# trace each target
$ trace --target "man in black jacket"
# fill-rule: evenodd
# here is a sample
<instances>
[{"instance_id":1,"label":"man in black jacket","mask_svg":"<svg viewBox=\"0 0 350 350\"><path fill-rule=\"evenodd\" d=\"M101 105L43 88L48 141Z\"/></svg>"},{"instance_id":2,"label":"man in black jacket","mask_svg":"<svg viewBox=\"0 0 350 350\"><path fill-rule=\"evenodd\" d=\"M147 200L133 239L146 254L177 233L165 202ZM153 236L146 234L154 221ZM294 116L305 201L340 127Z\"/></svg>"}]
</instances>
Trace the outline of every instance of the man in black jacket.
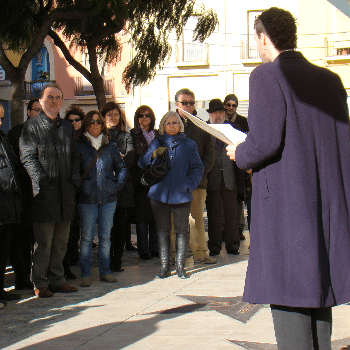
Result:
<instances>
[{"instance_id":1,"label":"man in black jacket","mask_svg":"<svg viewBox=\"0 0 350 350\"><path fill-rule=\"evenodd\" d=\"M20 154L21 160L31 179L33 192L32 205L34 234L37 245L33 258L32 279L34 283L34 291L36 296L43 297L50 297L55 292L76 292L77 288L69 286L64 279L64 270L62 264L66 249L71 221L75 212L75 196L76 188L80 186L79 155L74 128L68 121L60 119L58 114L63 102L63 95L60 87L56 84L51 83L44 86L40 100L42 111L36 116L28 120L24 125L22 135L20 139Z\"/></svg>"},{"instance_id":2,"label":"man in black jacket","mask_svg":"<svg viewBox=\"0 0 350 350\"><path fill-rule=\"evenodd\" d=\"M193 254L194 261L209 264L217 263L215 259L209 257L205 234L203 218L206 195L207 181L208 183L207 175L214 165L215 157L215 150L211 135L207 133L192 123L184 114L180 109L176 109L182 119L185 127L185 133L186 137L192 140L196 143L199 155L204 165L204 174L202 180L198 186L197 189L192 192L193 196L190 212L190 237L189 244ZM180 89L175 96L175 101L176 107L183 109L192 115L196 115L195 106L195 95L190 89Z\"/></svg>"},{"instance_id":3,"label":"man in black jacket","mask_svg":"<svg viewBox=\"0 0 350 350\"><path fill-rule=\"evenodd\" d=\"M9 253L13 224L18 223L20 218L21 211L20 190L18 178L16 172L16 156L12 148L9 143L7 138L3 131L0 131L0 308L4 306L8 301L21 299L19 294L13 294L9 293L4 290L4 277ZM4 110L2 105L0 103L0 127L4 119Z\"/></svg>"}]
</instances>

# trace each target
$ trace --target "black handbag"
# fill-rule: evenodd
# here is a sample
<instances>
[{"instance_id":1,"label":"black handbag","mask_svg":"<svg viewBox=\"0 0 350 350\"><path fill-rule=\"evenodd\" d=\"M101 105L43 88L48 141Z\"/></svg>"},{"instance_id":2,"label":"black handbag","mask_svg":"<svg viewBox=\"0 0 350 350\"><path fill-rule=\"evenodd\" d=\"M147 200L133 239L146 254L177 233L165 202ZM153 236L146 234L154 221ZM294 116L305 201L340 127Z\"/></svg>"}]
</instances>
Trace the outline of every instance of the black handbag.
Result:
<instances>
[{"instance_id":1,"label":"black handbag","mask_svg":"<svg viewBox=\"0 0 350 350\"><path fill-rule=\"evenodd\" d=\"M142 185L149 187L157 183L165 174L168 168L168 154L167 147L159 147L153 151L151 159L151 164L147 166L141 179Z\"/></svg>"}]
</instances>

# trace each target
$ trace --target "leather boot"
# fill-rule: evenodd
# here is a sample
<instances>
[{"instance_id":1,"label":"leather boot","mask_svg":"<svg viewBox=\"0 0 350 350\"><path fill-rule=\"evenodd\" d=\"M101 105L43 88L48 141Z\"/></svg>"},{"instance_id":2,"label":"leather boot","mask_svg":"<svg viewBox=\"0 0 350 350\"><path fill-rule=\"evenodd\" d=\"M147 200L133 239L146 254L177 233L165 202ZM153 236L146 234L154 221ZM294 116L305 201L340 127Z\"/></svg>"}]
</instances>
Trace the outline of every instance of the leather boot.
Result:
<instances>
[{"instance_id":1,"label":"leather boot","mask_svg":"<svg viewBox=\"0 0 350 350\"><path fill-rule=\"evenodd\" d=\"M170 264L170 237L165 235L158 235L158 240L159 250L161 262L161 269L158 274L157 277L163 279L169 276L170 276L169 270Z\"/></svg>"},{"instance_id":2,"label":"leather boot","mask_svg":"<svg viewBox=\"0 0 350 350\"><path fill-rule=\"evenodd\" d=\"M187 274L184 268L185 264L187 251L188 241L188 233L176 233L176 262L175 262L177 274L179 278L188 278Z\"/></svg>"}]
</instances>

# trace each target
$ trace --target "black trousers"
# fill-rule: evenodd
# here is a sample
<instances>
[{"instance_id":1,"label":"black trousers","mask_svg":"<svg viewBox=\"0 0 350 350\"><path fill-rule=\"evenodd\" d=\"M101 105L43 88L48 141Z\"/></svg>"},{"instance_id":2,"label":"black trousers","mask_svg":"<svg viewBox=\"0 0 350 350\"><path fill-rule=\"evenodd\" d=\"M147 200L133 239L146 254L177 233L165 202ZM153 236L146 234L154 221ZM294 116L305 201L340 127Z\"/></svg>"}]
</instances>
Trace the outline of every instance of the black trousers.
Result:
<instances>
[{"instance_id":1,"label":"black trousers","mask_svg":"<svg viewBox=\"0 0 350 350\"><path fill-rule=\"evenodd\" d=\"M111 231L111 264L114 268L121 267L124 248L126 240L127 228L128 223L127 222L127 208L120 207L116 207L113 219L113 227Z\"/></svg>"},{"instance_id":2,"label":"black trousers","mask_svg":"<svg viewBox=\"0 0 350 350\"><path fill-rule=\"evenodd\" d=\"M208 220L208 237L209 235L208 247L210 251L214 251L221 252L223 238L225 241L226 251L239 249L240 245L239 229L238 224L238 218L237 211L238 213L237 190L228 190L225 186L223 177L222 175L220 189L216 191L207 191L206 205ZM224 233L224 237L222 237L221 224L221 201L223 206L225 222Z\"/></svg>"},{"instance_id":3,"label":"black trousers","mask_svg":"<svg viewBox=\"0 0 350 350\"><path fill-rule=\"evenodd\" d=\"M331 350L332 316L332 312L331 307L323 308L309 308L291 307L276 305L271 305L271 308L277 344L279 350L294 350L298 349L307 350Z\"/></svg>"},{"instance_id":4,"label":"black trousers","mask_svg":"<svg viewBox=\"0 0 350 350\"><path fill-rule=\"evenodd\" d=\"M8 260L10 248L13 225L14 224L7 224L3 225L0 225L0 279L0 294L1 294L4 288L4 280L5 272Z\"/></svg>"}]
</instances>

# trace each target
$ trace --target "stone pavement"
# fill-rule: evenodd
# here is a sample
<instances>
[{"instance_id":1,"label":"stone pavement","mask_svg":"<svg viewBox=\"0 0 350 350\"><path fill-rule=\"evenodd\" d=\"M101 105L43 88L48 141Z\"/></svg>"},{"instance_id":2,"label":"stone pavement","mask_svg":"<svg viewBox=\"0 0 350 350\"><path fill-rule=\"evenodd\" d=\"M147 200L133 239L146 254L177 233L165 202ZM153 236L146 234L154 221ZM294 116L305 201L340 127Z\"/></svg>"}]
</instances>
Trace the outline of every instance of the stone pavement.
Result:
<instances>
[{"instance_id":1,"label":"stone pavement","mask_svg":"<svg viewBox=\"0 0 350 350\"><path fill-rule=\"evenodd\" d=\"M267 305L250 305L241 301L249 253L249 234L245 232L247 239L242 243L240 256L227 255L224 251L218 256L218 263L214 265L205 265L193 262L193 257L188 257L186 265L190 278L183 280L174 275L164 280L154 279L159 269L159 259L155 258L149 261L141 261L135 252L125 252L123 273L115 273L119 281L116 285L98 281L98 269L95 262L93 270L93 284L90 288L79 288L79 279L68 282L78 286L80 292L69 294L56 293L52 298L40 299L34 297L31 291L23 291L20 302L10 302L0 313L1 330L0 335L0 349L78 349L82 350L115 349L167 349L215 350L228 349L277 349L274 334L271 314ZM333 309L334 323L332 350L338 350L341 346L350 344L350 305L342 305ZM5 279L10 290L14 277L10 271ZM75 266L71 269L79 275L79 267Z\"/></svg>"}]
</instances>

